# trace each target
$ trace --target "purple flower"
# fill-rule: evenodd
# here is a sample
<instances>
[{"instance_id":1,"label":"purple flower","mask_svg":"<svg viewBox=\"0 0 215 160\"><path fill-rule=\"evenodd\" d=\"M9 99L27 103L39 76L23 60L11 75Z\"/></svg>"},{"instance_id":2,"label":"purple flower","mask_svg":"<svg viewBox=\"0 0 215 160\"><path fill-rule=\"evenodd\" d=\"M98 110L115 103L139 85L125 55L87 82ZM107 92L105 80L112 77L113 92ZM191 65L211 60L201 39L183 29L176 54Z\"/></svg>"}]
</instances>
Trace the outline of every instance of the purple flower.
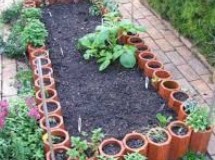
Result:
<instances>
[{"instance_id":1,"label":"purple flower","mask_svg":"<svg viewBox=\"0 0 215 160\"><path fill-rule=\"evenodd\" d=\"M36 106L36 103L34 97L27 97L25 100L26 105L30 108L31 108Z\"/></svg>"},{"instance_id":2,"label":"purple flower","mask_svg":"<svg viewBox=\"0 0 215 160\"><path fill-rule=\"evenodd\" d=\"M35 120L39 120L40 119L40 115L37 108L36 107L32 107L32 109L31 107L28 113L28 116L35 119Z\"/></svg>"},{"instance_id":3,"label":"purple flower","mask_svg":"<svg viewBox=\"0 0 215 160\"><path fill-rule=\"evenodd\" d=\"M8 112L8 107L9 105L7 101L5 100L4 100L0 102L0 117L1 119L5 119L6 116L7 118Z\"/></svg>"},{"instance_id":4,"label":"purple flower","mask_svg":"<svg viewBox=\"0 0 215 160\"><path fill-rule=\"evenodd\" d=\"M3 108L7 108L9 105L7 101L6 100L2 100L0 103L0 107Z\"/></svg>"}]
</instances>

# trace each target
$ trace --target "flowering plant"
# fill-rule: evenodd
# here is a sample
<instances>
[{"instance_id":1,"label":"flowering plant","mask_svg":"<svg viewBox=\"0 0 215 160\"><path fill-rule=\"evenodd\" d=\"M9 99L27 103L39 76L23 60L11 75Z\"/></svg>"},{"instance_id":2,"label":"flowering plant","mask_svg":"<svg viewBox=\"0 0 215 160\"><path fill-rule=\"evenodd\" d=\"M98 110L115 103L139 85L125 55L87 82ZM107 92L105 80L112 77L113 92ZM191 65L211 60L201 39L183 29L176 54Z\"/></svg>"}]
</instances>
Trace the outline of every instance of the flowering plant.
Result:
<instances>
[{"instance_id":1,"label":"flowering plant","mask_svg":"<svg viewBox=\"0 0 215 160\"><path fill-rule=\"evenodd\" d=\"M6 116L7 118L8 112L8 107L9 105L7 101L5 100L4 100L0 102L0 129L4 127Z\"/></svg>"}]
</instances>

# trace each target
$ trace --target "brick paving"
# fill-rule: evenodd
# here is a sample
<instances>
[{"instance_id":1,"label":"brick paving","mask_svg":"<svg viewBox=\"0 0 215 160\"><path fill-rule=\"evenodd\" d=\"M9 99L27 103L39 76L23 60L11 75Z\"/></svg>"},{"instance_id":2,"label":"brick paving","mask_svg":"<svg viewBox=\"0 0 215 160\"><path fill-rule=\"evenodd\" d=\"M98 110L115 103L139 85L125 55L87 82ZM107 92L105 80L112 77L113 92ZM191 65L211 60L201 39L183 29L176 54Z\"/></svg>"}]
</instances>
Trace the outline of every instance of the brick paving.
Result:
<instances>
[{"instance_id":1,"label":"brick paving","mask_svg":"<svg viewBox=\"0 0 215 160\"><path fill-rule=\"evenodd\" d=\"M174 79L178 81L181 85L183 90L189 92L191 96L198 101L203 104L207 103L209 105L215 107L214 101L214 97L215 84L213 84L211 80L212 74L208 68L195 56L190 49L193 46L191 42L185 38L180 36L169 23L167 23L158 16L156 16L148 6L145 6L140 3L139 0L133 0L134 8L134 21L138 23L146 28L146 33L140 35L144 40L147 45L149 45L152 50L157 56L164 64L165 69L169 70L172 74ZM131 19L131 0L120 0L120 11L125 19ZM215 159L215 128L208 148L208 152L213 159Z\"/></svg>"}]
</instances>

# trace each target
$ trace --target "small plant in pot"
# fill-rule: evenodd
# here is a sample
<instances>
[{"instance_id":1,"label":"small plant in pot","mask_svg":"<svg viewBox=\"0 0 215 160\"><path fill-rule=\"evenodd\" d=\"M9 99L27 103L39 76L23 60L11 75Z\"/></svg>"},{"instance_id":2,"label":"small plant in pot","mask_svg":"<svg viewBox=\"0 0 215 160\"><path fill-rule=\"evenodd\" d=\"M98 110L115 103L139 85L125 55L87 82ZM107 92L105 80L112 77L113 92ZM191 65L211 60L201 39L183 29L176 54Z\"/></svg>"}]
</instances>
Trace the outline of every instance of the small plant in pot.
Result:
<instances>
[{"instance_id":1,"label":"small plant in pot","mask_svg":"<svg viewBox=\"0 0 215 160\"><path fill-rule=\"evenodd\" d=\"M48 35L48 33L46 29L44 24L37 19L32 19L31 21L27 23L22 33L22 38L25 43L28 44L28 52L29 56L30 54L33 50L40 48L42 48L44 49L46 39Z\"/></svg>"},{"instance_id":2,"label":"small plant in pot","mask_svg":"<svg viewBox=\"0 0 215 160\"><path fill-rule=\"evenodd\" d=\"M147 160L147 158L139 153L137 152L129 154L128 154L124 156L124 159L127 160Z\"/></svg>"},{"instance_id":3,"label":"small plant in pot","mask_svg":"<svg viewBox=\"0 0 215 160\"><path fill-rule=\"evenodd\" d=\"M68 152L69 148L64 146L58 146L60 147L55 147L54 150L55 160L70 160L68 155L67 154L67 150ZM46 155L46 160L51 160L51 155L50 150Z\"/></svg>"},{"instance_id":4,"label":"small plant in pot","mask_svg":"<svg viewBox=\"0 0 215 160\"><path fill-rule=\"evenodd\" d=\"M148 142L149 140L148 157L149 159L158 160L167 160L168 158L169 153L170 149L171 141L171 135L165 129L158 127L154 128L153 128L148 131L147 136Z\"/></svg>"},{"instance_id":5,"label":"small plant in pot","mask_svg":"<svg viewBox=\"0 0 215 160\"><path fill-rule=\"evenodd\" d=\"M208 144L212 133L212 127L214 122L212 122L209 115L210 115L209 107L207 106L202 106L195 109L189 114L186 120L186 124L190 127L191 127L192 131L190 143L190 150L191 150L197 153L206 153Z\"/></svg>"},{"instance_id":6,"label":"small plant in pot","mask_svg":"<svg viewBox=\"0 0 215 160\"><path fill-rule=\"evenodd\" d=\"M110 138L108 139L107 139L103 141L102 142L99 147L99 151L100 155L105 157L108 158L116 158L118 159L123 158L124 152L125 154L125 149L122 142L114 138Z\"/></svg>"},{"instance_id":7,"label":"small plant in pot","mask_svg":"<svg viewBox=\"0 0 215 160\"><path fill-rule=\"evenodd\" d=\"M170 96L168 103L168 106L174 110L178 113L181 105L189 99L190 97L188 94L182 91L175 91L171 93Z\"/></svg>"},{"instance_id":8,"label":"small plant in pot","mask_svg":"<svg viewBox=\"0 0 215 160\"><path fill-rule=\"evenodd\" d=\"M125 147L127 153L133 153L137 152L141 154L146 156L147 155L148 145L148 141L145 136L140 133L134 132L127 134L126 135L123 140L123 143Z\"/></svg>"},{"instance_id":9,"label":"small plant in pot","mask_svg":"<svg viewBox=\"0 0 215 160\"><path fill-rule=\"evenodd\" d=\"M178 115L178 119L182 121L184 121L190 113L194 111L198 106L198 103L195 101L191 99L188 100L181 105L179 109Z\"/></svg>"},{"instance_id":10,"label":"small plant in pot","mask_svg":"<svg viewBox=\"0 0 215 160\"><path fill-rule=\"evenodd\" d=\"M183 157L187 152L189 148L190 137L191 135L191 130L184 122L180 121L174 121L170 123L168 127L167 127L169 132L172 137L171 146L171 152L169 154L169 158L172 160L178 160L178 159Z\"/></svg>"},{"instance_id":11,"label":"small plant in pot","mask_svg":"<svg viewBox=\"0 0 215 160\"><path fill-rule=\"evenodd\" d=\"M68 150L67 154L68 154L71 159L87 160L85 159L90 158L97 157L98 155L98 148L99 144L104 136L104 135L101 128L99 128L92 131L92 136L90 137L91 141L91 142L86 141L88 140L82 140L81 137L71 137L71 140L72 148ZM89 136L85 133L83 133L83 135L84 137Z\"/></svg>"}]
</instances>

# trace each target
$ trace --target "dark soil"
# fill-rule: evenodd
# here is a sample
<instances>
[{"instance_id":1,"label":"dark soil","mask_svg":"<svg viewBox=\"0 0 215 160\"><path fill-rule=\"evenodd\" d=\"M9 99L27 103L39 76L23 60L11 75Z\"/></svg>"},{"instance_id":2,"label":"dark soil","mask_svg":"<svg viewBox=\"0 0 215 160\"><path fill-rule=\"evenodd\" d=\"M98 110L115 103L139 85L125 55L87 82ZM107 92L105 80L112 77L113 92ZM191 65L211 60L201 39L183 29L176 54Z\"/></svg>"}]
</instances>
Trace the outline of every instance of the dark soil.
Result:
<instances>
[{"instance_id":1,"label":"dark soil","mask_svg":"<svg viewBox=\"0 0 215 160\"><path fill-rule=\"evenodd\" d=\"M148 59L152 59L154 57L150 55L145 55L147 56L142 56L142 58Z\"/></svg>"},{"instance_id":2,"label":"dark soil","mask_svg":"<svg viewBox=\"0 0 215 160\"><path fill-rule=\"evenodd\" d=\"M149 67L152 68L160 68L162 66L154 64L150 64Z\"/></svg>"},{"instance_id":3,"label":"dark soil","mask_svg":"<svg viewBox=\"0 0 215 160\"><path fill-rule=\"evenodd\" d=\"M56 127L57 126L59 122L54 118L49 118L49 123L51 128Z\"/></svg>"},{"instance_id":4,"label":"dark soil","mask_svg":"<svg viewBox=\"0 0 215 160\"><path fill-rule=\"evenodd\" d=\"M103 152L108 155L115 155L120 152L121 149L119 145L117 144L109 144L103 147Z\"/></svg>"},{"instance_id":5,"label":"dark soil","mask_svg":"<svg viewBox=\"0 0 215 160\"><path fill-rule=\"evenodd\" d=\"M140 139L131 139L127 141L126 144L131 148L136 148L134 149L142 147L144 145L144 141Z\"/></svg>"},{"instance_id":6,"label":"dark soil","mask_svg":"<svg viewBox=\"0 0 215 160\"><path fill-rule=\"evenodd\" d=\"M55 159L58 160L67 160L68 158L67 153L66 155L66 151L62 151L64 150L56 152L55 153Z\"/></svg>"},{"instance_id":7,"label":"dark soil","mask_svg":"<svg viewBox=\"0 0 215 160\"><path fill-rule=\"evenodd\" d=\"M57 144L62 143L65 139L65 137L57 136L52 136L52 140L53 144Z\"/></svg>"},{"instance_id":8,"label":"dark soil","mask_svg":"<svg viewBox=\"0 0 215 160\"><path fill-rule=\"evenodd\" d=\"M184 102L190 97L188 95L182 92L175 92L173 95L175 99L176 99L180 101Z\"/></svg>"},{"instance_id":9,"label":"dark soil","mask_svg":"<svg viewBox=\"0 0 215 160\"><path fill-rule=\"evenodd\" d=\"M180 126L174 126L171 128L173 132L177 135L181 135L182 136L187 134L188 133L188 129L186 127Z\"/></svg>"},{"instance_id":10,"label":"dark soil","mask_svg":"<svg viewBox=\"0 0 215 160\"><path fill-rule=\"evenodd\" d=\"M138 38L135 38L131 39L131 42L134 43L141 43L142 41L142 40Z\"/></svg>"},{"instance_id":11,"label":"dark soil","mask_svg":"<svg viewBox=\"0 0 215 160\"><path fill-rule=\"evenodd\" d=\"M108 137L111 136L122 138L125 134L134 130L141 131L145 130L157 123L155 116L158 112L166 112L171 114L175 112L169 110L168 107L164 107L164 102L160 96L154 91L151 85L147 91L144 87L144 81L145 77L136 68L128 70L122 67L118 64L114 64L102 73L98 71L98 64L94 61L85 61L83 58L81 53L76 49L77 41L79 38L90 32L94 31L95 27L100 24L101 18L99 17L93 17L88 14L88 4L84 1L79 4L60 5L50 6L43 9L43 19L49 32L49 36L47 44L50 51L50 55L53 66L57 89L63 112L65 125L69 131L70 135L79 135L78 128L78 117L80 116L82 120L82 130L88 132L101 126ZM61 53L60 47L62 47L63 53Z\"/></svg>"},{"instance_id":12,"label":"dark soil","mask_svg":"<svg viewBox=\"0 0 215 160\"><path fill-rule=\"evenodd\" d=\"M51 102L47 102L47 106L48 112L52 112L52 111L56 110L57 106L57 104Z\"/></svg>"}]
</instances>

